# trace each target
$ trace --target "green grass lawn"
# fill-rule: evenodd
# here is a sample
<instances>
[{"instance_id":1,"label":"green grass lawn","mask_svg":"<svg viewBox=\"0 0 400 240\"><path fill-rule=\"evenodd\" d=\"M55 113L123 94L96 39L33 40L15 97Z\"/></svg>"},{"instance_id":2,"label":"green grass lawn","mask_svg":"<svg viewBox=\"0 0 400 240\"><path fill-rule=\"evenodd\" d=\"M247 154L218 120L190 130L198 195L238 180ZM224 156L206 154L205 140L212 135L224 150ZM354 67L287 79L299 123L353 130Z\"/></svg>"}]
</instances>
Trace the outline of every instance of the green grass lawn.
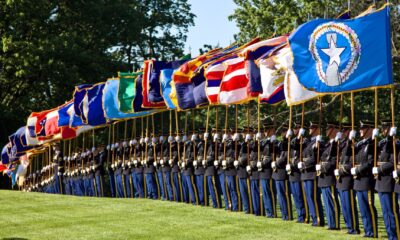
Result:
<instances>
[{"instance_id":1,"label":"green grass lawn","mask_svg":"<svg viewBox=\"0 0 400 240\"><path fill-rule=\"evenodd\" d=\"M0 234L0 239L247 239L356 239L363 235L353 236L346 235L345 230L337 231L330 231L320 227L312 227L308 224L298 224L293 221L289 222L284 222L279 219L270 219L226 211L221 209L214 209L207 207L193 206L181 203L173 203L159 200L133 199L87 198L68 196L50 195L35 193L27 193L15 191L0 191L0 223L2 227ZM380 237L385 236L381 214L379 211Z\"/></svg>"}]
</instances>

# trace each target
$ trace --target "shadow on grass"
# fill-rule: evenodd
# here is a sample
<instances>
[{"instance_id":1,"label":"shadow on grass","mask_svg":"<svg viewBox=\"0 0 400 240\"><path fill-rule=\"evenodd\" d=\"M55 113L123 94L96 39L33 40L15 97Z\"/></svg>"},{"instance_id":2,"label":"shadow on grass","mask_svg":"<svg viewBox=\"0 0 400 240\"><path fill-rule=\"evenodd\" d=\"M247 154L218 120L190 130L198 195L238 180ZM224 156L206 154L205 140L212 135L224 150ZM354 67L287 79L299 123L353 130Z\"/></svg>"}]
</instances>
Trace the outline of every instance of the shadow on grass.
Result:
<instances>
[{"instance_id":1,"label":"shadow on grass","mask_svg":"<svg viewBox=\"0 0 400 240\"><path fill-rule=\"evenodd\" d=\"M5 238L1 238L0 240L29 240L26 238L12 237L9 237Z\"/></svg>"}]
</instances>

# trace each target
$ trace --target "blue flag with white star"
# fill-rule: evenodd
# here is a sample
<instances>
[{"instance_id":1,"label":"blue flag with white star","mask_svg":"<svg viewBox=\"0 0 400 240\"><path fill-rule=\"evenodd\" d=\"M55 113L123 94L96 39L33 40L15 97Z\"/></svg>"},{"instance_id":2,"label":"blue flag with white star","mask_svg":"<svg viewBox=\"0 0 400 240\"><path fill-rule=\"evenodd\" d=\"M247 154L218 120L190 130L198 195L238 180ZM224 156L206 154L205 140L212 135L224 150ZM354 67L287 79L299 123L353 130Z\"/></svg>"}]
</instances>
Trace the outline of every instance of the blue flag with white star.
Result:
<instances>
[{"instance_id":1,"label":"blue flag with white star","mask_svg":"<svg viewBox=\"0 0 400 240\"><path fill-rule=\"evenodd\" d=\"M391 49L389 8L385 7L379 10L361 17L346 20L338 19L317 19L306 23L302 25L290 36L289 41L293 54L293 69L298 78L299 82L306 88L310 90L322 93L347 92L376 87L387 86L393 84L392 62Z\"/></svg>"}]
</instances>

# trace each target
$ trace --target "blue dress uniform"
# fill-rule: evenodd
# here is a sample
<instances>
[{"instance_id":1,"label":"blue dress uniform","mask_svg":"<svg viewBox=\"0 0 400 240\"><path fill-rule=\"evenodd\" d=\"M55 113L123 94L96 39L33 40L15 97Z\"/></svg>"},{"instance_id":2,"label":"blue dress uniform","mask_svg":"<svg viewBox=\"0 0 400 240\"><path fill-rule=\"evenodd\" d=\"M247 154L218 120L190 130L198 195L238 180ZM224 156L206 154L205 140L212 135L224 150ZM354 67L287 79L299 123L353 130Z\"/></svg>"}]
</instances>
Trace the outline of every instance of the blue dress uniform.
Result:
<instances>
[{"instance_id":1,"label":"blue dress uniform","mask_svg":"<svg viewBox=\"0 0 400 240\"><path fill-rule=\"evenodd\" d=\"M225 169L226 183L221 187L226 187L222 189L226 191L224 195L225 203L229 200L230 204L230 209L233 211L238 211L239 209L239 202L240 200L238 196L238 185L237 170L235 166L234 167L235 155L235 143L232 139L228 139L226 143L226 171ZM226 210L228 206L226 206ZM237 155L239 152L238 150Z\"/></svg>"},{"instance_id":2,"label":"blue dress uniform","mask_svg":"<svg viewBox=\"0 0 400 240\"><path fill-rule=\"evenodd\" d=\"M64 170L65 161L64 161L62 153L58 150L56 150L54 158L54 162L53 166L54 170L54 181L55 193L58 194L65 194L64 179L63 181L64 176L63 175L65 171Z\"/></svg>"},{"instance_id":3,"label":"blue dress uniform","mask_svg":"<svg viewBox=\"0 0 400 240\"><path fill-rule=\"evenodd\" d=\"M115 178L116 180L115 173L115 167L111 165L114 165L112 164L108 164L107 169L109 177L110 193L112 198L117 197L116 187L116 183ZM112 160L115 153L115 151L113 145L112 146L108 145L107 148L107 156L109 156L112 158L107 160L109 161Z\"/></svg>"},{"instance_id":4,"label":"blue dress uniform","mask_svg":"<svg viewBox=\"0 0 400 240\"><path fill-rule=\"evenodd\" d=\"M122 162L123 152L122 143L116 150L116 160L114 164L115 168L115 172L114 173L115 177L116 189L116 194L118 198L123 198L125 197L125 193L123 177L123 171Z\"/></svg>"},{"instance_id":5,"label":"blue dress uniform","mask_svg":"<svg viewBox=\"0 0 400 240\"><path fill-rule=\"evenodd\" d=\"M243 209L243 211L247 214L252 213L252 208L249 197L249 182L248 184L249 177L246 169L248 160L247 154L248 152L247 144L249 143L243 141L240 145L241 145L240 149L239 160L238 158L239 164L237 169L237 173L239 185L240 197Z\"/></svg>"},{"instance_id":6,"label":"blue dress uniform","mask_svg":"<svg viewBox=\"0 0 400 240\"><path fill-rule=\"evenodd\" d=\"M194 157L194 161L193 163L194 169L195 183L197 191L198 199L198 204L202 206L205 206L207 201L208 196L207 191L205 188L206 183L204 182L206 181L205 174L205 169L203 165L202 164L202 160L204 156L204 140L200 139L199 140L196 135L196 137L193 148L195 148L196 152Z\"/></svg>"},{"instance_id":7,"label":"blue dress uniform","mask_svg":"<svg viewBox=\"0 0 400 240\"><path fill-rule=\"evenodd\" d=\"M366 237L378 237L377 218L377 212L374 203L374 178L372 172L373 163L374 155L374 142L371 138L367 138L362 140L358 142L356 146L355 171L354 189L356 193L365 234Z\"/></svg>"},{"instance_id":8,"label":"blue dress uniform","mask_svg":"<svg viewBox=\"0 0 400 240\"><path fill-rule=\"evenodd\" d=\"M395 191L394 208L395 218L397 233L396 231L398 239L399 238L400 232L400 212L399 208L400 192L400 183L399 179L400 173L400 151L397 158L397 160L396 169L394 170L396 173L398 177L396 178L395 179L394 193ZM400 149L399 143L397 149Z\"/></svg>"},{"instance_id":9,"label":"blue dress uniform","mask_svg":"<svg viewBox=\"0 0 400 240\"><path fill-rule=\"evenodd\" d=\"M203 166L204 164L206 183L205 188L208 192L211 197L212 203L213 208L222 208L221 196L221 192L219 182L217 177L216 179L216 170L213 163L215 158L215 146L212 142L210 138L207 141L206 158L202 164ZM226 203L225 207L226 211L229 208L229 204L227 204L228 201L225 197ZM205 200L206 201L206 205L208 205L208 194ZM222 183L225 184L225 181ZM203 151L205 150L201 150L199 151ZM225 191L225 186L224 189Z\"/></svg>"},{"instance_id":10,"label":"blue dress uniform","mask_svg":"<svg viewBox=\"0 0 400 240\"><path fill-rule=\"evenodd\" d=\"M394 180L392 176L392 173L394 169L394 160L393 137L389 136L379 142L379 158L377 164L378 164L377 168L378 172L375 185L375 189L378 193L381 204L382 212L387 234L389 239L399 239L398 233L399 229L398 228L398 217L396 213L395 205L394 205L396 198L394 191Z\"/></svg>"},{"instance_id":11,"label":"blue dress uniform","mask_svg":"<svg viewBox=\"0 0 400 240\"><path fill-rule=\"evenodd\" d=\"M122 166L123 169L122 174L124 189L124 197L126 198L130 198L132 197L133 191L131 181L131 169L128 163L129 162L130 152L130 148L125 141L123 144L123 150L124 154Z\"/></svg>"},{"instance_id":12,"label":"blue dress uniform","mask_svg":"<svg viewBox=\"0 0 400 240\"><path fill-rule=\"evenodd\" d=\"M185 166L182 170L185 185L187 186L183 189L186 189L187 193L183 195L185 196L189 195L189 199L187 199L189 201L185 201L188 203L190 201L194 205L198 205L199 203L198 198L197 191L194 178L194 169L193 165L194 157L193 146L194 146L193 142L188 141L184 144L186 144L186 156L184 160L185 162Z\"/></svg>"},{"instance_id":13,"label":"blue dress uniform","mask_svg":"<svg viewBox=\"0 0 400 240\"><path fill-rule=\"evenodd\" d=\"M107 152L104 148L99 150L101 152L99 152L95 155L94 160L95 166L94 164L95 178L95 184L97 189L96 191L97 195L95 196L100 197L104 197L104 184L105 186L104 179L104 164L107 160Z\"/></svg>"},{"instance_id":14,"label":"blue dress uniform","mask_svg":"<svg viewBox=\"0 0 400 240\"><path fill-rule=\"evenodd\" d=\"M89 183L89 193L88 195L92 197L95 196L96 196L95 178L95 174L94 169L90 166L93 166L94 162L93 160L89 166L88 165L87 171Z\"/></svg>"},{"instance_id":15,"label":"blue dress uniform","mask_svg":"<svg viewBox=\"0 0 400 240\"><path fill-rule=\"evenodd\" d=\"M335 180L334 171L336 167L338 144L333 138L324 148L321 158L321 168L320 173L318 179L318 186L322 193L327 221L328 229L333 230L340 230L340 211L338 195L337 191L335 187Z\"/></svg>"},{"instance_id":16,"label":"blue dress uniform","mask_svg":"<svg viewBox=\"0 0 400 240\"><path fill-rule=\"evenodd\" d=\"M182 184L180 172L178 164L180 153L178 150L182 151L182 149L180 145L178 149L178 142L175 141L171 143L174 150L173 150L175 154L172 156L174 156L171 163L169 161L169 165L171 165L172 185L173 189L174 199L177 202L182 202L184 201L183 197L183 193Z\"/></svg>"},{"instance_id":17,"label":"blue dress uniform","mask_svg":"<svg viewBox=\"0 0 400 240\"><path fill-rule=\"evenodd\" d=\"M250 163L247 170L248 170L249 177L250 181L250 193L251 201L253 209L253 214L257 216L261 216L261 210L260 189L260 174L257 168L258 156L258 142L256 141L252 141L248 144L250 144Z\"/></svg>"},{"instance_id":18,"label":"blue dress uniform","mask_svg":"<svg viewBox=\"0 0 400 240\"><path fill-rule=\"evenodd\" d=\"M277 193L278 200L280 207L282 218L282 220L288 221L293 219L292 212L291 191L289 185L288 175L286 173L286 166L288 155L288 141L285 137L282 141L278 143L278 147L279 151L277 155L276 161L272 162L271 166L273 169L272 177L275 181Z\"/></svg>"},{"instance_id":19,"label":"blue dress uniform","mask_svg":"<svg viewBox=\"0 0 400 240\"><path fill-rule=\"evenodd\" d=\"M278 152L278 144L275 140L273 141L265 138L260 141L261 146L261 156L260 163L258 163L258 169L260 172L260 179L262 199L262 214L265 214L269 218L273 218L277 216L276 207L276 190L275 181L272 177L272 169L271 164L273 160Z\"/></svg>"},{"instance_id":20,"label":"blue dress uniform","mask_svg":"<svg viewBox=\"0 0 400 240\"><path fill-rule=\"evenodd\" d=\"M167 198L164 186L165 186L162 169L162 167L160 163L161 159L163 159L164 149L165 146L163 142L158 142L157 145L156 149L157 153L157 159L154 165L155 165L156 170L158 190L159 196L162 200L166 200Z\"/></svg>"},{"instance_id":21,"label":"blue dress uniform","mask_svg":"<svg viewBox=\"0 0 400 240\"><path fill-rule=\"evenodd\" d=\"M170 144L167 142L165 142L163 147L164 151L163 158L161 161L161 169L163 177L164 187L164 189L166 193L167 200L172 201L174 200L174 196L172 184L171 166L169 163L170 156L172 160L176 156L177 157L176 153L177 155L176 149L174 149L172 144Z\"/></svg>"},{"instance_id":22,"label":"blue dress uniform","mask_svg":"<svg viewBox=\"0 0 400 240\"><path fill-rule=\"evenodd\" d=\"M148 143L147 151L148 151L146 162L146 164L144 167L144 171L146 182L147 198L152 199L158 199L158 189L156 179L156 170L154 166L155 159L154 158L154 150L153 145L152 143Z\"/></svg>"},{"instance_id":23,"label":"blue dress uniform","mask_svg":"<svg viewBox=\"0 0 400 240\"><path fill-rule=\"evenodd\" d=\"M360 232L359 228L358 211L356 206L355 193L353 189L354 180L351 174L352 162L352 142L348 139L342 139L340 145L341 153L338 171L336 185L339 194L342 212L346 228L348 229L348 234L359 234Z\"/></svg>"},{"instance_id":24,"label":"blue dress uniform","mask_svg":"<svg viewBox=\"0 0 400 240\"><path fill-rule=\"evenodd\" d=\"M301 179L303 182L306 195L306 200L310 217L312 221L312 226L325 226L324 217L320 191L317 186L316 171L315 167L318 153L317 148L317 144L316 137L311 137L310 141L305 147L303 152L303 156L304 168L301 172ZM322 147L324 143L320 143L320 152L323 151Z\"/></svg>"},{"instance_id":25,"label":"blue dress uniform","mask_svg":"<svg viewBox=\"0 0 400 240\"><path fill-rule=\"evenodd\" d=\"M297 223L309 223L308 209L308 205L306 203L306 197L304 189L302 184L301 177L301 172L298 167L298 163L300 162L300 141L297 137L291 140L291 151L289 163L290 165L290 171L288 171L290 187L291 192L295 205L297 213ZM308 144L308 139L304 138L302 145L304 150Z\"/></svg>"},{"instance_id":26,"label":"blue dress uniform","mask_svg":"<svg viewBox=\"0 0 400 240\"><path fill-rule=\"evenodd\" d=\"M83 166L80 164L78 164L78 168L79 170L77 176L77 187L79 190L78 189L79 195L80 196L85 196L85 192L84 181L83 177L84 175L83 170L84 172L84 166Z\"/></svg>"},{"instance_id":27,"label":"blue dress uniform","mask_svg":"<svg viewBox=\"0 0 400 240\"><path fill-rule=\"evenodd\" d=\"M134 147L136 147L136 158L134 161L134 173L135 171L134 177L136 178L134 182L136 182L135 188L137 189L137 196L135 197L144 198L146 197L145 192L145 187L144 178L143 171L144 173L144 168L140 160L143 156L143 146L142 144L138 144Z\"/></svg>"}]
</instances>

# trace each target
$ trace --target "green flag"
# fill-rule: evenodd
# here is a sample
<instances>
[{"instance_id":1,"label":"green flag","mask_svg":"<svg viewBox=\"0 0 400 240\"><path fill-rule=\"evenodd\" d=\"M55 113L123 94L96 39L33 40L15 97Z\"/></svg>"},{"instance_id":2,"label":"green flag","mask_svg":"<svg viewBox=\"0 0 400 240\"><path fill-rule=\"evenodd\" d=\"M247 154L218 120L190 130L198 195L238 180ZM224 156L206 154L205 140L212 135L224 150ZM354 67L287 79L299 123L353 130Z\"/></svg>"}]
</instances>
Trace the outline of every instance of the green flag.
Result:
<instances>
[{"instance_id":1,"label":"green flag","mask_svg":"<svg viewBox=\"0 0 400 240\"><path fill-rule=\"evenodd\" d=\"M118 74L120 81L119 85L118 94L119 110L122 112L126 113L130 113L134 112L133 106L133 102L136 95L135 88L135 79L143 73L141 72L119 72Z\"/></svg>"}]
</instances>

